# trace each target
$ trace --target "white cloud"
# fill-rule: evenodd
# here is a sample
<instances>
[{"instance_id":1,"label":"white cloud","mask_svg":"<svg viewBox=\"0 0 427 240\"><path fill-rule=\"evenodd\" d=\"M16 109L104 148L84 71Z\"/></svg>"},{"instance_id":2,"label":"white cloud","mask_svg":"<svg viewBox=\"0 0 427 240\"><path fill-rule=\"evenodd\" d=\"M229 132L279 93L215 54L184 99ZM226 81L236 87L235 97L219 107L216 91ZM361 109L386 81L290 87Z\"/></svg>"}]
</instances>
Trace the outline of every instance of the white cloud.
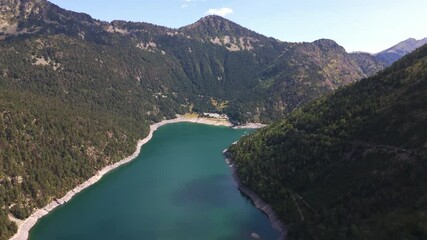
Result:
<instances>
[{"instance_id":1,"label":"white cloud","mask_svg":"<svg viewBox=\"0 0 427 240\"><path fill-rule=\"evenodd\" d=\"M208 15L218 15L224 17L229 14L233 13L233 10L229 8L224 7L224 8L213 9L209 9L206 13Z\"/></svg>"}]
</instances>

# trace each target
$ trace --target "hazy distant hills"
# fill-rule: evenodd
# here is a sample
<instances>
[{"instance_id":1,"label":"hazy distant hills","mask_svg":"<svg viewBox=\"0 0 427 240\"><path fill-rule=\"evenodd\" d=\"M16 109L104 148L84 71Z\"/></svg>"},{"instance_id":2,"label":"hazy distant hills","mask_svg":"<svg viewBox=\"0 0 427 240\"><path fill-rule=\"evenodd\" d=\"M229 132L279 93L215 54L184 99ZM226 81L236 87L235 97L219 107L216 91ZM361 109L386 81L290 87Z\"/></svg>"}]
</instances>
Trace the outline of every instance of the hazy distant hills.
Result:
<instances>
[{"instance_id":1,"label":"hazy distant hills","mask_svg":"<svg viewBox=\"0 0 427 240\"><path fill-rule=\"evenodd\" d=\"M377 59L385 63L387 66L390 65L405 55L411 52L427 43L427 38L422 38L424 39L417 40L413 38L410 38L401 42L400 42L392 47L373 55L377 58Z\"/></svg>"}]
</instances>

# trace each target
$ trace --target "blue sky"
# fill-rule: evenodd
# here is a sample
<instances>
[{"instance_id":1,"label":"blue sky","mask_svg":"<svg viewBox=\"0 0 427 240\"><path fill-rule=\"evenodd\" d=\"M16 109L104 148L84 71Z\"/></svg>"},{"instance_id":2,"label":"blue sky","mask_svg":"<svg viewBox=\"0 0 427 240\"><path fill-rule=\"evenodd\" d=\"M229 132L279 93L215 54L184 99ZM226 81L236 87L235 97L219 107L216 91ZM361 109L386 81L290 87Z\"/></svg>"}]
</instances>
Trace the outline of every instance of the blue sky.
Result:
<instances>
[{"instance_id":1,"label":"blue sky","mask_svg":"<svg viewBox=\"0 0 427 240\"><path fill-rule=\"evenodd\" d=\"M159 25L177 28L194 22L208 14L216 14L221 15L243 26L268 36L284 41L299 42L306 41L310 42L320 38L326 38L333 39L349 51L357 51L378 52L410 37L419 39L427 36L427 0L266 0L262 1L244 0L102 0L52 0L52 2L66 9L90 14L93 18L109 21L117 19L121 20L138 21L153 23Z\"/></svg>"}]
</instances>

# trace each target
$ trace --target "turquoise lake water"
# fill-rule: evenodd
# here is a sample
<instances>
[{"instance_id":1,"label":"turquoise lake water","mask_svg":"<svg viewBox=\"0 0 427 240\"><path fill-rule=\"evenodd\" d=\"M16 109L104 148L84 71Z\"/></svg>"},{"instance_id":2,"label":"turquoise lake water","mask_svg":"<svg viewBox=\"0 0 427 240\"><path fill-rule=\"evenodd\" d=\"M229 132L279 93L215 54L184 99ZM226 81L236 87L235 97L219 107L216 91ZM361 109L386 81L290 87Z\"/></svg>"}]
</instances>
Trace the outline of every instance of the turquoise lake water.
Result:
<instances>
[{"instance_id":1,"label":"turquoise lake water","mask_svg":"<svg viewBox=\"0 0 427 240\"><path fill-rule=\"evenodd\" d=\"M179 240L230 239L251 239L251 234L256 233L263 239L278 239L279 233L271 227L267 217L252 205L248 199L240 194L232 177L230 168L226 165L222 151L249 131L189 123L177 123L164 126L155 132L153 138L142 147L141 154L132 162L115 170L105 176L96 184L83 191L66 204L58 208L40 220L30 233L30 240L114 240L119 239L130 240L143 239L164 240L175 239Z\"/></svg>"}]
</instances>

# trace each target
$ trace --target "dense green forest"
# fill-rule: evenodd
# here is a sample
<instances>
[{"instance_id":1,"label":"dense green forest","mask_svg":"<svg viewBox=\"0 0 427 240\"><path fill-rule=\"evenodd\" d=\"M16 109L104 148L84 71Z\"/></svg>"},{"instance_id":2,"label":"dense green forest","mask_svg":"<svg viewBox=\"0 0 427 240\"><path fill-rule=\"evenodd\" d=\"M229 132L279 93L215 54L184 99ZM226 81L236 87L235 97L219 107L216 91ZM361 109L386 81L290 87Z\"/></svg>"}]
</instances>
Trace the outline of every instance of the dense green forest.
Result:
<instances>
[{"instance_id":1,"label":"dense green forest","mask_svg":"<svg viewBox=\"0 0 427 240\"><path fill-rule=\"evenodd\" d=\"M52 72L48 79L57 77L63 67L79 71L86 70L81 77L99 77L94 70L90 76L85 75L90 66L108 65L103 58L108 56L121 69L116 69L124 80L137 79L144 90L165 95L177 94L182 104L188 103L195 106L197 110L225 111L241 121L263 121L267 122L278 119L298 105L303 104L325 93L375 73L385 66L368 53L349 54L341 46L330 40L321 40L310 43L292 43L284 42L258 34L226 19L216 16L207 16L193 24L177 29L173 29L146 23L115 21L110 23L96 20L86 14L76 13L62 9L44 0L2 0L0 10L2 14L0 21L4 27L0 36L5 47L18 47L22 41L34 41L40 43L39 50L44 52L45 60L59 71ZM60 54L74 51L74 61L80 61L80 65L67 65L65 61L72 60ZM228 103L226 109L217 109L211 103L211 99ZM33 48L24 58L43 64L36 55ZM93 51L78 48L91 47Z\"/></svg>"},{"instance_id":2,"label":"dense green forest","mask_svg":"<svg viewBox=\"0 0 427 240\"><path fill-rule=\"evenodd\" d=\"M93 19L89 15L65 10L44 0L0 0L0 152L0 240L6 239L15 232L16 226L7 219L9 214L21 219L26 217L35 209L60 196L95 173L99 169L124 157L134 151L136 141L147 134L149 124L187 112L226 112L236 124L251 121L270 122L281 118L296 107L303 105L318 97L383 69L384 65L368 54L350 54L333 41L324 39L309 43L294 43L282 42L253 32L221 17L208 16L178 30L145 23L115 21L110 23Z\"/></svg>"},{"instance_id":3,"label":"dense green forest","mask_svg":"<svg viewBox=\"0 0 427 240\"><path fill-rule=\"evenodd\" d=\"M427 239L427 141L427 46L424 46L378 74L316 100L304 107L296 109L282 120L242 139L228 149L243 184L248 186L270 203L289 227L288 238L293 239Z\"/></svg>"}]
</instances>

